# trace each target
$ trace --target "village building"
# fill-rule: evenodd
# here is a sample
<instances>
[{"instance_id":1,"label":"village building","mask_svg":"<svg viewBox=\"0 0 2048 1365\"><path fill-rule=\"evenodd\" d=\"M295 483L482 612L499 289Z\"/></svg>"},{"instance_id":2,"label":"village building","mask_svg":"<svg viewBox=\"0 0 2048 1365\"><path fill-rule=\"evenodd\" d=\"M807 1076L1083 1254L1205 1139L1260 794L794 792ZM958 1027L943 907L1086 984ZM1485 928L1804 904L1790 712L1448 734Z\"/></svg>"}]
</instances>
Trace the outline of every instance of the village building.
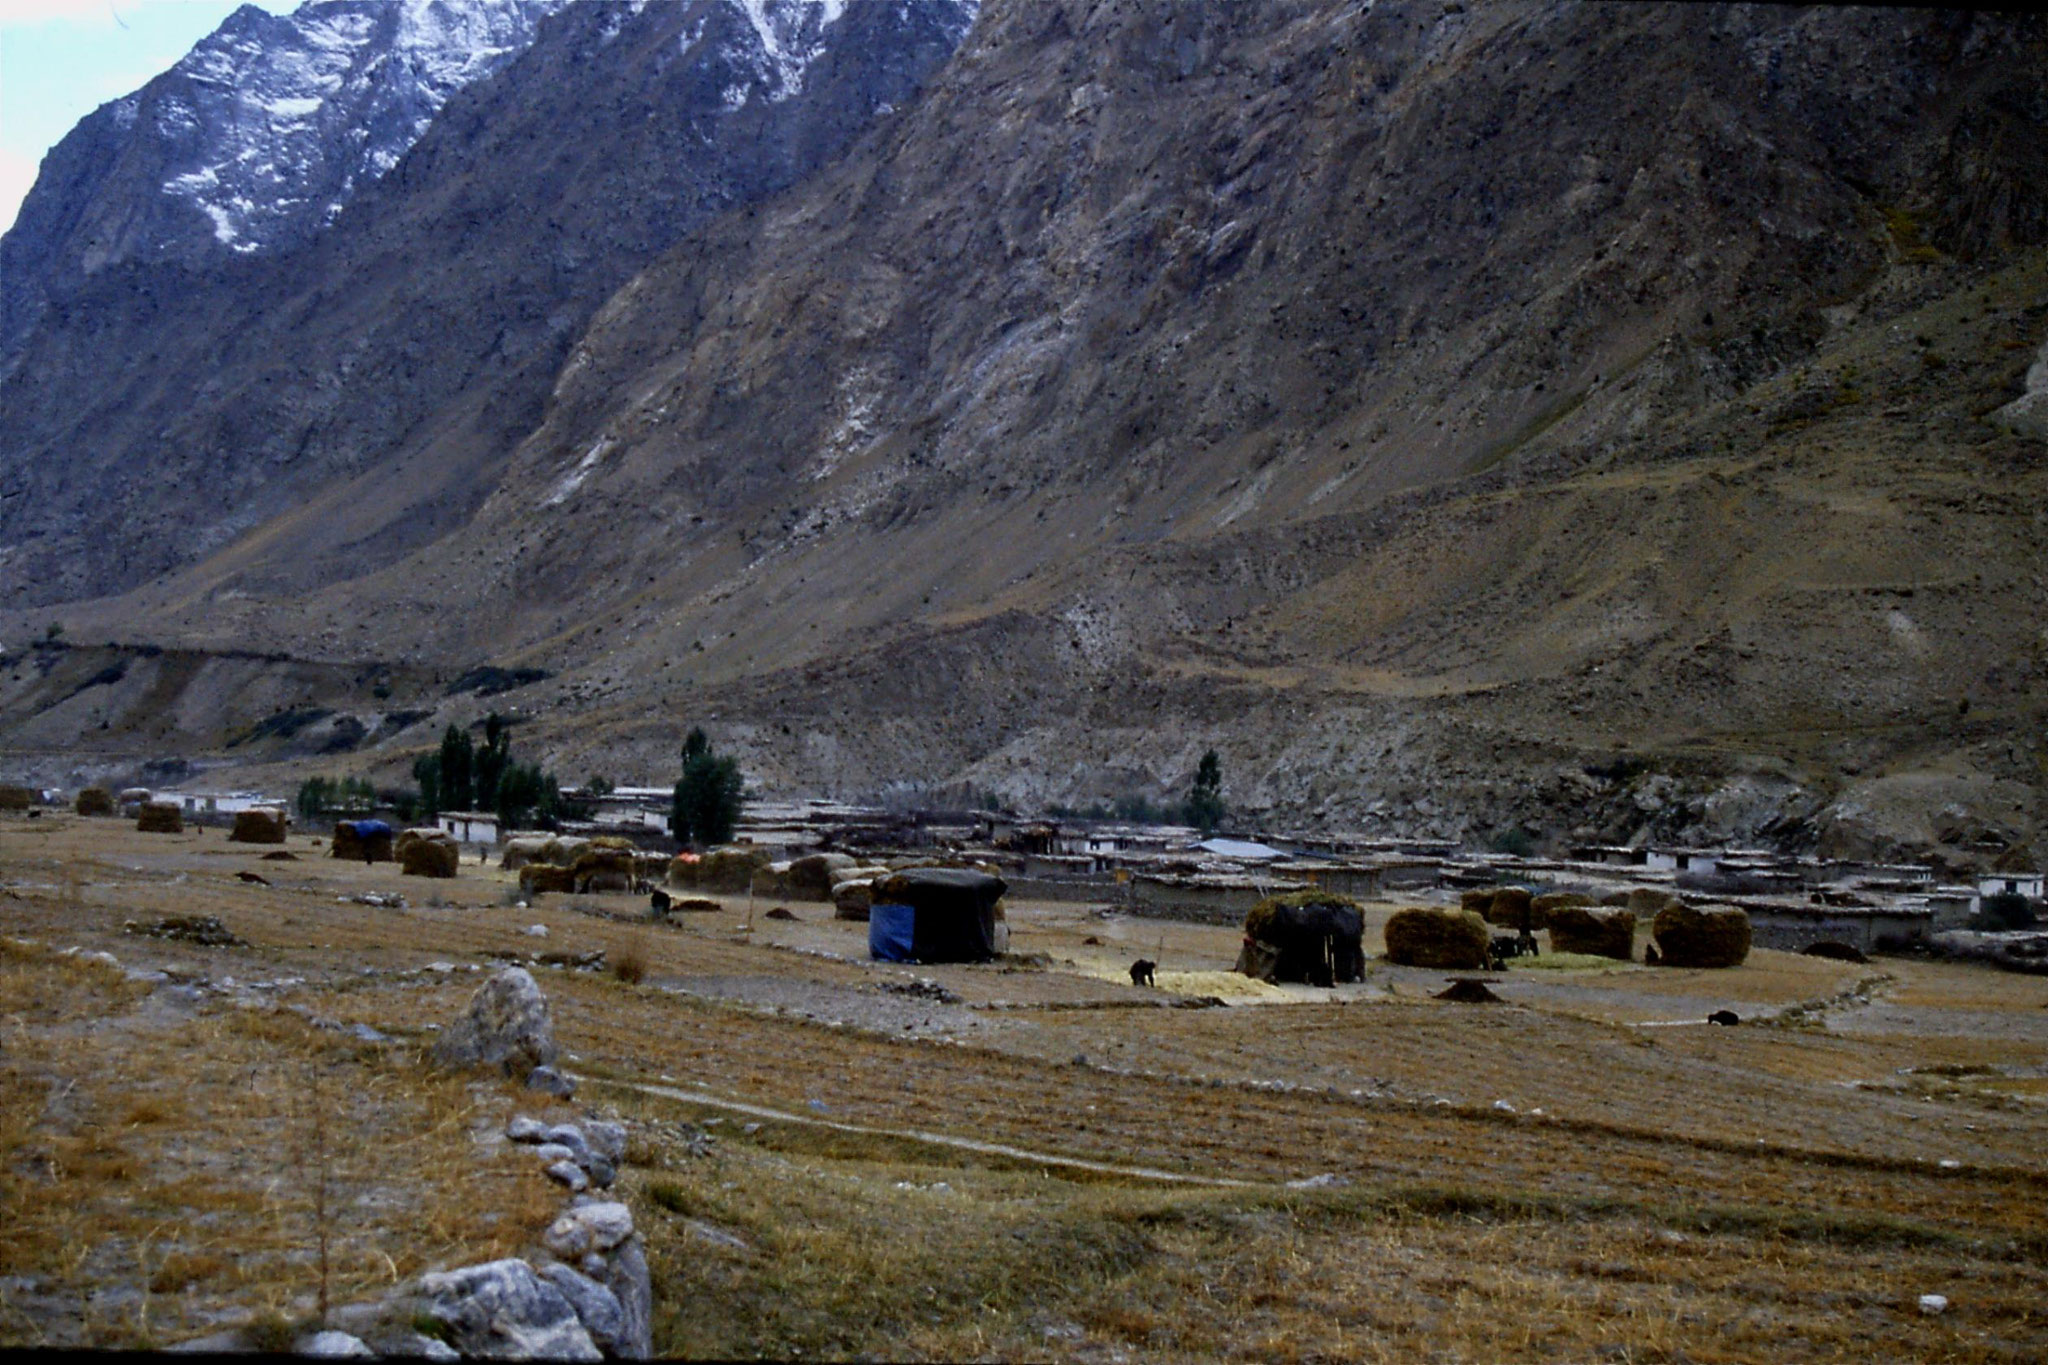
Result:
<instances>
[{"instance_id":1,"label":"village building","mask_svg":"<svg viewBox=\"0 0 2048 1365\"><path fill-rule=\"evenodd\" d=\"M500 817L494 812L444 811L437 816L437 825L458 844L481 845L495 845L499 839Z\"/></svg>"}]
</instances>

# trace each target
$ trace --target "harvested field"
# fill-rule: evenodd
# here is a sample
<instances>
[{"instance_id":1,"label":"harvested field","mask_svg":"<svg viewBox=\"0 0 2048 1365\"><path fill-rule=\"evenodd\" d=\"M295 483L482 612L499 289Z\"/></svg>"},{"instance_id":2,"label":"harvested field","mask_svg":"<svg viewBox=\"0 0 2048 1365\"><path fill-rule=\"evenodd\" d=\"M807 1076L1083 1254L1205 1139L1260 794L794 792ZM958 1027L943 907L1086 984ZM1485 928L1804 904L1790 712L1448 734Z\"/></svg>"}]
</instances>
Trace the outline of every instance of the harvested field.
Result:
<instances>
[{"instance_id":1,"label":"harvested field","mask_svg":"<svg viewBox=\"0 0 2048 1365\"><path fill-rule=\"evenodd\" d=\"M865 926L817 914L783 922L731 895L716 910L653 923L643 896L520 896L515 874L472 865L426 884L391 865L319 859L263 864L270 887L237 880L262 854L199 832L157 836L56 811L0 845L0 934L35 946L0 943L0 1169L13 1243L0 1254L0 1345L160 1346L267 1314L299 1322L318 1309L304 1156L314 1114L328 1115L348 1210L334 1219L329 1292L337 1304L414 1273L519 1249L558 1201L538 1172L488 1140L513 1110L562 1114L489 1078L435 1076L416 1057L495 960L604 952L640 977L538 966L567 1068L585 1078L574 1106L618 1113L634 1130L622 1189L647 1237L657 1283L656 1349L691 1355L1100 1358L2034 1359L2047 1349L2048 981L1902 958L1852 964L1760 950L1733 970L1568 969L1501 973L1483 1010L1435 1000L1446 973L1368 961L1365 981L1332 989L1274 985L1219 1000L1239 931L1011 901L1012 956L979 966L888 967L865 960ZM249 947L214 947L122 933L124 921L213 914ZM1159 962L1157 990L1131 986L1126 969L1140 955ZM408 893L405 910L355 903L367 893ZM1391 906L1371 906L1367 946L1374 953ZM1948 1295L1948 1314L1921 1315L1920 1293ZM1744 1027L1704 1026L1724 1006ZM120 967L60 951L110 951Z\"/></svg>"}]
</instances>

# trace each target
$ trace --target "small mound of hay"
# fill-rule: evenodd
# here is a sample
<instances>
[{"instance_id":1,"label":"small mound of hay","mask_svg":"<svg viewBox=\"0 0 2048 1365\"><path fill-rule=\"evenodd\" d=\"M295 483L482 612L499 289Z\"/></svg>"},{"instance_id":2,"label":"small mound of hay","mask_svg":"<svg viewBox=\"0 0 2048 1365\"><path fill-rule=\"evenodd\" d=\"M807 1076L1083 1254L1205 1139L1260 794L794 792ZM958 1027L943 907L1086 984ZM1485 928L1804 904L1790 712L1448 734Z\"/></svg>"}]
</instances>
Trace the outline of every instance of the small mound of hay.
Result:
<instances>
[{"instance_id":1,"label":"small mound of hay","mask_svg":"<svg viewBox=\"0 0 2048 1365\"><path fill-rule=\"evenodd\" d=\"M1505 1003L1490 990L1486 981L1479 978L1454 978L1451 985L1445 990L1435 994L1435 999L1461 1003Z\"/></svg>"},{"instance_id":2,"label":"small mound of hay","mask_svg":"<svg viewBox=\"0 0 2048 1365\"><path fill-rule=\"evenodd\" d=\"M1852 963L1866 963L1870 960L1863 951L1850 944L1837 941L1820 941L1805 946L1801 951L1803 955Z\"/></svg>"},{"instance_id":3,"label":"small mound of hay","mask_svg":"<svg viewBox=\"0 0 2048 1365\"><path fill-rule=\"evenodd\" d=\"M1626 904L1629 911L1639 919L1653 919L1669 906L1682 906L1683 902L1676 894L1657 888L1636 887L1629 890Z\"/></svg>"},{"instance_id":4,"label":"small mound of hay","mask_svg":"<svg viewBox=\"0 0 2048 1365\"><path fill-rule=\"evenodd\" d=\"M339 859L368 862L386 862L394 860L394 836L390 829L380 824L367 834L359 833L359 822L343 821L336 824L330 843L330 856Z\"/></svg>"},{"instance_id":5,"label":"small mound of hay","mask_svg":"<svg viewBox=\"0 0 2048 1365\"><path fill-rule=\"evenodd\" d=\"M1660 966L1724 969L1742 964L1751 948L1751 927L1748 915L1736 906L1710 906L1697 909L1675 903L1660 910L1653 923L1653 932L1659 952Z\"/></svg>"},{"instance_id":6,"label":"small mound of hay","mask_svg":"<svg viewBox=\"0 0 2048 1365\"><path fill-rule=\"evenodd\" d=\"M1601 955L1557 952L1553 951L1537 955L1512 958L1505 965L1512 971L1531 971L1616 970L1621 964L1615 959Z\"/></svg>"},{"instance_id":7,"label":"small mound of hay","mask_svg":"<svg viewBox=\"0 0 2048 1365\"><path fill-rule=\"evenodd\" d=\"M874 884L872 880L843 881L834 887L832 896L836 919L857 922L865 922L869 920L874 897Z\"/></svg>"},{"instance_id":8,"label":"small mound of hay","mask_svg":"<svg viewBox=\"0 0 2048 1365\"><path fill-rule=\"evenodd\" d=\"M630 892L633 888L636 850L628 841L595 841L576 856L570 867L573 888L576 893Z\"/></svg>"},{"instance_id":9,"label":"small mound of hay","mask_svg":"<svg viewBox=\"0 0 2048 1365\"><path fill-rule=\"evenodd\" d=\"M530 862L519 870L519 884L523 893L534 894L549 892L566 894L575 891L575 874L572 869L542 862Z\"/></svg>"},{"instance_id":10,"label":"small mound of hay","mask_svg":"<svg viewBox=\"0 0 2048 1365\"><path fill-rule=\"evenodd\" d=\"M408 840L401 837L398 859L403 874L448 879L457 877L460 860L460 849L453 840L444 836L440 838L419 837ZM419 831L406 831L411 836Z\"/></svg>"},{"instance_id":11,"label":"small mound of hay","mask_svg":"<svg viewBox=\"0 0 2048 1365\"><path fill-rule=\"evenodd\" d=\"M111 816L116 812L112 793L102 787L88 787L81 790L76 797L74 807L77 814L83 816Z\"/></svg>"},{"instance_id":12,"label":"small mound of hay","mask_svg":"<svg viewBox=\"0 0 2048 1365\"><path fill-rule=\"evenodd\" d=\"M766 849L750 846L735 846L714 849L701 856L696 866L695 886L715 894L744 894L754 885L756 874L769 867L772 858Z\"/></svg>"},{"instance_id":13,"label":"small mound of hay","mask_svg":"<svg viewBox=\"0 0 2048 1365\"><path fill-rule=\"evenodd\" d=\"M551 840L547 836L521 835L505 839L501 852L500 868L509 871L517 871L532 862L540 860Z\"/></svg>"},{"instance_id":14,"label":"small mound of hay","mask_svg":"<svg viewBox=\"0 0 2048 1365\"><path fill-rule=\"evenodd\" d=\"M1569 904L1550 907L1547 926L1552 951L1561 954L1581 954L1623 961L1633 960L1636 919L1627 909Z\"/></svg>"},{"instance_id":15,"label":"small mound of hay","mask_svg":"<svg viewBox=\"0 0 2048 1365\"><path fill-rule=\"evenodd\" d=\"M257 807L238 812L228 837L230 841L260 844L281 844L286 842L288 831L288 819L284 810L274 807Z\"/></svg>"},{"instance_id":16,"label":"small mound of hay","mask_svg":"<svg viewBox=\"0 0 2048 1365\"><path fill-rule=\"evenodd\" d=\"M817 901L831 900L836 875L855 867L855 860L844 853L828 852L806 855L790 862L786 880L789 895L793 898Z\"/></svg>"},{"instance_id":17,"label":"small mound of hay","mask_svg":"<svg viewBox=\"0 0 2048 1365\"><path fill-rule=\"evenodd\" d=\"M28 811L35 803L37 793L25 787L12 784L0 784L0 810L13 811Z\"/></svg>"},{"instance_id":18,"label":"small mound of hay","mask_svg":"<svg viewBox=\"0 0 2048 1365\"><path fill-rule=\"evenodd\" d=\"M1531 922L1533 895L1525 888L1513 886L1502 886L1495 889L1483 918L1491 924L1518 929L1540 927Z\"/></svg>"},{"instance_id":19,"label":"small mound of hay","mask_svg":"<svg viewBox=\"0 0 2048 1365\"><path fill-rule=\"evenodd\" d=\"M287 850L272 850L261 855L261 859L265 861L299 861L297 854Z\"/></svg>"},{"instance_id":20,"label":"small mound of hay","mask_svg":"<svg viewBox=\"0 0 2048 1365\"><path fill-rule=\"evenodd\" d=\"M1387 959L1395 964L1452 970L1486 970L1490 960L1490 938L1485 920L1473 912L1426 907L1410 907L1396 912L1388 921L1385 931Z\"/></svg>"},{"instance_id":21,"label":"small mound of hay","mask_svg":"<svg viewBox=\"0 0 2048 1365\"><path fill-rule=\"evenodd\" d=\"M765 918L784 921L798 921L798 916L785 907L777 906L765 912Z\"/></svg>"},{"instance_id":22,"label":"small mound of hay","mask_svg":"<svg viewBox=\"0 0 2048 1365\"><path fill-rule=\"evenodd\" d=\"M182 833L184 828L182 807L178 803L150 801L142 806L137 818L137 830L143 832Z\"/></svg>"},{"instance_id":23,"label":"small mound of hay","mask_svg":"<svg viewBox=\"0 0 2048 1365\"><path fill-rule=\"evenodd\" d=\"M725 907L719 902L707 897L676 897L671 899L669 908L671 913L712 913L721 912Z\"/></svg>"},{"instance_id":24,"label":"small mound of hay","mask_svg":"<svg viewBox=\"0 0 2048 1365\"><path fill-rule=\"evenodd\" d=\"M1551 911L1559 908L1592 906L1596 903L1591 896L1576 892L1552 892L1534 897L1531 904L1531 930L1549 928Z\"/></svg>"}]
</instances>

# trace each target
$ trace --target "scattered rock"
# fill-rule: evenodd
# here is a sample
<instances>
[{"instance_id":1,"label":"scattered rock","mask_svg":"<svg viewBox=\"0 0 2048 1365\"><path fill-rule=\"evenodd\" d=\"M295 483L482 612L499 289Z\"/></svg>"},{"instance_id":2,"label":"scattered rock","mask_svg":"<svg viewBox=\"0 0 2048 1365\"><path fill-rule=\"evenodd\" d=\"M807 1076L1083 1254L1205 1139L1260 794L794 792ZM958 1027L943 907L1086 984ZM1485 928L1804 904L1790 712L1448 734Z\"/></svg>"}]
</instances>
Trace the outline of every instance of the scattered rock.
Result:
<instances>
[{"instance_id":1,"label":"scattered rock","mask_svg":"<svg viewBox=\"0 0 2048 1365\"><path fill-rule=\"evenodd\" d=\"M165 917L147 925L133 919L124 923L124 931L131 934L187 942L210 947L248 947L247 943L229 931L218 917L209 915Z\"/></svg>"},{"instance_id":2,"label":"scattered rock","mask_svg":"<svg viewBox=\"0 0 2048 1365\"><path fill-rule=\"evenodd\" d=\"M507 1124L505 1135L510 1141L522 1143L541 1143L546 1141L547 1126L527 1115L516 1116Z\"/></svg>"},{"instance_id":3,"label":"scattered rock","mask_svg":"<svg viewBox=\"0 0 2048 1365\"><path fill-rule=\"evenodd\" d=\"M546 1166L546 1174L568 1188L574 1193L580 1193L590 1187L589 1177L579 1164L567 1159L559 1159Z\"/></svg>"},{"instance_id":4,"label":"scattered rock","mask_svg":"<svg viewBox=\"0 0 2048 1365\"><path fill-rule=\"evenodd\" d=\"M594 1342L608 1355L616 1355L620 1335L625 1325L623 1309L616 1295L605 1285L566 1265L553 1264L543 1267L541 1272L568 1301Z\"/></svg>"},{"instance_id":5,"label":"scattered rock","mask_svg":"<svg viewBox=\"0 0 2048 1365\"><path fill-rule=\"evenodd\" d=\"M540 1278L524 1260L508 1259L425 1276L420 1281L428 1315L447 1330L451 1345L465 1357L597 1360L603 1356L568 1299L554 1285Z\"/></svg>"},{"instance_id":6,"label":"scattered rock","mask_svg":"<svg viewBox=\"0 0 2048 1365\"><path fill-rule=\"evenodd\" d=\"M605 1121L594 1121L585 1125L584 1132L592 1151L599 1157L615 1163L624 1160L628 1138L628 1131L624 1123Z\"/></svg>"},{"instance_id":7,"label":"scattered rock","mask_svg":"<svg viewBox=\"0 0 2048 1365\"><path fill-rule=\"evenodd\" d=\"M544 1065L533 1068L525 1080L526 1088L565 1099L574 1096L575 1082L552 1067Z\"/></svg>"},{"instance_id":8,"label":"scattered rock","mask_svg":"<svg viewBox=\"0 0 2048 1365\"><path fill-rule=\"evenodd\" d=\"M548 937L549 932L548 927L543 923L537 923L527 927L523 932L527 936L542 938Z\"/></svg>"},{"instance_id":9,"label":"scattered rock","mask_svg":"<svg viewBox=\"0 0 2048 1365\"><path fill-rule=\"evenodd\" d=\"M1919 1311L1924 1315L1938 1315L1946 1312L1950 1305L1949 1299L1943 1295L1930 1293L1921 1295L1918 1300Z\"/></svg>"},{"instance_id":10,"label":"scattered rock","mask_svg":"<svg viewBox=\"0 0 2048 1365\"><path fill-rule=\"evenodd\" d=\"M375 1354L367 1344L359 1338L346 1332L331 1330L326 1330L317 1333L298 1347L297 1354L304 1356L323 1357L369 1357Z\"/></svg>"},{"instance_id":11,"label":"scattered rock","mask_svg":"<svg viewBox=\"0 0 2048 1365\"><path fill-rule=\"evenodd\" d=\"M434 1061L448 1067L498 1067L507 1075L529 1078L536 1069L551 1068L557 1054L547 1002L531 975L523 968L510 968L497 972L473 994L467 1009L438 1039L431 1050Z\"/></svg>"},{"instance_id":12,"label":"scattered rock","mask_svg":"<svg viewBox=\"0 0 2048 1365\"><path fill-rule=\"evenodd\" d=\"M618 1245L603 1282L621 1305L621 1322L613 1350L619 1357L630 1359L645 1359L652 1355L651 1334L652 1301L650 1272L638 1237L633 1237Z\"/></svg>"}]
</instances>

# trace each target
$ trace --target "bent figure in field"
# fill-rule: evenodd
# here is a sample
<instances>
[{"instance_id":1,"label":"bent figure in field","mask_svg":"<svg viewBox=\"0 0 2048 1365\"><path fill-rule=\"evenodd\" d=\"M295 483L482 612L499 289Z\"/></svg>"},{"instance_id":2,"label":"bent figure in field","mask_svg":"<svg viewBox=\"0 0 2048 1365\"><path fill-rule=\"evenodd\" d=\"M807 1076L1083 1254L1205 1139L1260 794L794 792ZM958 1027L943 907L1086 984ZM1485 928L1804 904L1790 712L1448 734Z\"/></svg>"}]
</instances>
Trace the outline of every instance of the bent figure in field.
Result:
<instances>
[{"instance_id":1,"label":"bent figure in field","mask_svg":"<svg viewBox=\"0 0 2048 1365\"><path fill-rule=\"evenodd\" d=\"M1155 986L1154 973L1157 963L1143 958L1134 961L1129 970L1130 977L1133 985Z\"/></svg>"}]
</instances>

